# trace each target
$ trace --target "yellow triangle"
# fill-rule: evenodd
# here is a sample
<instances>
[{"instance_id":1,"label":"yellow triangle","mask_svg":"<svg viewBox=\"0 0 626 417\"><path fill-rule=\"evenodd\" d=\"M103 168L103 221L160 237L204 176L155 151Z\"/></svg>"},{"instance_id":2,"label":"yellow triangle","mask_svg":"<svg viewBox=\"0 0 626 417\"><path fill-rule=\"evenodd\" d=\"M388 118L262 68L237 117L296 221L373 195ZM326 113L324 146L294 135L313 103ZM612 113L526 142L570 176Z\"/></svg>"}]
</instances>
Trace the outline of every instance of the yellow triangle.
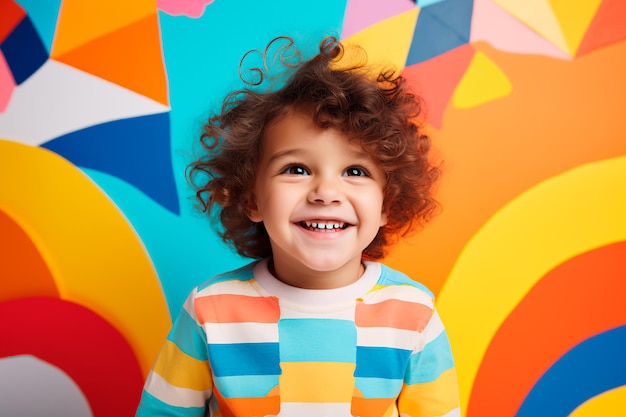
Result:
<instances>
[{"instance_id":1,"label":"yellow triangle","mask_svg":"<svg viewBox=\"0 0 626 417\"><path fill-rule=\"evenodd\" d=\"M574 2L570 0L549 0L556 17L560 23L561 29L568 46L568 51L571 56L575 56L579 46L587 30L603 0L589 0Z\"/></svg>"},{"instance_id":2,"label":"yellow triangle","mask_svg":"<svg viewBox=\"0 0 626 417\"><path fill-rule=\"evenodd\" d=\"M419 12L419 8L415 7L410 10L377 23L343 40L346 45L358 45L364 48L367 53L368 63L375 65L394 65L399 72L404 68L410 48ZM389 34L393 34L391 38Z\"/></svg>"},{"instance_id":3,"label":"yellow triangle","mask_svg":"<svg viewBox=\"0 0 626 417\"><path fill-rule=\"evenodd\" d=\"M62 0L60 9L58 23L51 55L55 58L104 35L122 28L157 12L155 0L111 0L94 2L82 0Z\"/></svg>"},{"instance_id":4,"label":"yellow triangle","mask_svg":"<svg viewBox=\"0 0 626 417\"><path fill-rule=\"evenodd\" d=\"M559 24L550 5L547 0L494 0L492 1L524 23L547 40L563 51L569 53L569 49L566 41Z\"/></svg>"},{"instance_id":5,"label":"yellow triangle","mask_svg":"<svg viewBox=\"0 0 626 417\"><path fill-rule=\"evenodd\" d=\"M478 51L472 59L466 72L457 87L453 95L452 101L454 106L458 108L470 108L509 95L512 90L512 86L507 76L501 71L499 67L484 54Z\"/></svg>"}]
</instances>

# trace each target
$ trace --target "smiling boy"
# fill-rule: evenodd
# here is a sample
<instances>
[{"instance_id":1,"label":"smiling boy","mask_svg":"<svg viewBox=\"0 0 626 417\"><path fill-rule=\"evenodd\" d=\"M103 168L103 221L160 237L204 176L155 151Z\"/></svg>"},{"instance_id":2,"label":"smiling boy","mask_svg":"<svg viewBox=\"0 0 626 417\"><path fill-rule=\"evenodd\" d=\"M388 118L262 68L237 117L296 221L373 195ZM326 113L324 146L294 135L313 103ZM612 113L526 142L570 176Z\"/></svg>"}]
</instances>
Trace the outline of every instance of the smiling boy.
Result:
<instances>
[{"instance_id":1,"label":"smiling boy","mask_svg":"<svg viewBox=\"0 0 626 417\"><path fill-rule=\"evenodd\" d=\"M257 260L241 268L213 277L194 289L181 310L146 382L137 415L262 417L277 415L287 417L413 417L460 416L456 374L446 331L435 309L432 293L405 275L378 262L399 237L422 226L432 215L437 205L431 195L439 170L428 158L430 142L415 121L420 109L419 99L409 91L402 78L391 71L379 72L375 78L364 66L342 66L343 45L332 37L321 42L319 55L298 66L283 88L262 94L248 89L227 96L221 113L209 119L201 139L207 153L190 166L189 176L197 188L197 197L207 212L218 206L223 239L243 255Z\"/></svg>"},{"instance_id":2,"label":"smiling boy","mask_svg":"<svg viewBox=\"0 0 626 417\"><path fill-rule=\"evenodd\" d=\"M323 129L315 125L309 115L295 111L291 111L266 127L254 188L251 195L250 219L255 222L262 222L269 235L272 251L272 272L280 281L296 287L314 289L330 289L346 286L356 281L363 274L362 254L384 224L386 216L382 208L385 176L371 156L364 152L357 141L349 142L345 135L335 129Z\"/></svg>"}]
</instances>

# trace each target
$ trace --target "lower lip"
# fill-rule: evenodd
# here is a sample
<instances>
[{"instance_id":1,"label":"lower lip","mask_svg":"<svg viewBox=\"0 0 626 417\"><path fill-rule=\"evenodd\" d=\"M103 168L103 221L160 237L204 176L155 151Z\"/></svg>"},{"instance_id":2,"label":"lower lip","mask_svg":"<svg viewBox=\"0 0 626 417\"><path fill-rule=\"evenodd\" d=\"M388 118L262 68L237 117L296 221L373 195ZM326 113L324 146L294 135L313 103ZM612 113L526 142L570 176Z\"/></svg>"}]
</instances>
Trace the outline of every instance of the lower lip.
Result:
<instances>
[{"instance_id":1,"label":"lower lip","mask_svg":"<svg viewBox=\"0 0 626 417\"><path fill-rule=\"evenodd\" d=\"M296 223L296 225L299 229L309 236L319 239L331 239L338 238L344 235L345 233L351 226L343 229L338 229L326 230L328 229L313 230L307 229Z\"/></svg>"}]
</instances>

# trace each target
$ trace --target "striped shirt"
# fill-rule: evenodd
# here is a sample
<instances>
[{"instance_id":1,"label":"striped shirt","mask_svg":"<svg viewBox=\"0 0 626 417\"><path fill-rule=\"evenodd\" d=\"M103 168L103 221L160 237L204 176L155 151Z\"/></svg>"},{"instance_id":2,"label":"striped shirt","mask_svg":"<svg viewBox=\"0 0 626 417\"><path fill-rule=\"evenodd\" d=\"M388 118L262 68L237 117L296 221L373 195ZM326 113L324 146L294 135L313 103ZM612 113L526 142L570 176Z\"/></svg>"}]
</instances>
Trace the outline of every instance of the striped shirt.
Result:
<instances>
[{"instance_id":1,"label":"striped shirt","mask_svg":"<svg viewBox=\"0 0 626 417\"><path fill-rule=\"evenodd\" d=\"M459 416L458 385L448 337L433 304L433 296L423 285L380 263L366 262L365 274L350 286L328 290L309 290L288 286L270 275L265 259L215 277L194 289L187 299L168 336L146 381L137 416L293 417L379 417L400 416L404 417Z\"/></svg>"}]
</instances>

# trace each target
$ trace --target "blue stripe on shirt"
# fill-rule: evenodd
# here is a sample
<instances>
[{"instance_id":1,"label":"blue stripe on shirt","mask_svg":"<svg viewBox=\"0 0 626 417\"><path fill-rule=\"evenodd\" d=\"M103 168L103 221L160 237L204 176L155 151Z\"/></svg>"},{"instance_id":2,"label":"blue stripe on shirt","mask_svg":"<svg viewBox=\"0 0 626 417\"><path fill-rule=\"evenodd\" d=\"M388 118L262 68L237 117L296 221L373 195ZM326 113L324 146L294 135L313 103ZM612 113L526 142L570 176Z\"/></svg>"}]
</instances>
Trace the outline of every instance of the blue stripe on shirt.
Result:
<instances>
[{"instance_id":1,"label":"blue stripe on shirt","mask_svg":"<svg viewBox=\"0 0 626 417\"><path fill-rule=\"evenodd\" d=\"M238 376L218 377L214 378L214 382L221 395L226 398L261 398L267 396L269 392L279 384L279 375L257 375L253 376Z\"/></svg>"},{"instance_id":2,"label":"blue stripe on shirt","mask_svg":"<svg viewBox=\"0 0 626 417\"><path fill-rule=\"evenodd\" d=\"M357 336L354 322L345 320L331 319L282 319L278 322L279 338L281 345L281 361L286 362L354 362L356 357L356 344Z\"/></svg>"},{"instance_id":3,"label":"blue stripe on shirt","mask_svg":"<svg viewBox=\"0 0 626 417\"><path fill-rule=\"evenodd\" d=\"M372 377L377 378L400 379L404 379L404 373L411 351L407 350L385 347L357 346L357 364L355 372L355 377Z\"/></svg>"},{"instance_id":4,"label":"blue stripe on shirt","mask_svg":"<svg viewBox=\"0 0 626 417\"><path fill-rule=\"evenodd\" d=\"M185 309L181 309L178 316L173 325L167 337L168 340L176 344L181 351L194 358L200 360L208 360L204 331L192 318Z\"/></svg>"},{"instance_id":5,"label":"blue stripe on shirt","mask_svg":"<svg viewBox=\"0 0 626 417\"><path fill-rule=\"evenodd\" d=\"M279 344L275 342L269 343L250 343L228 344L209 344L208 349L211 364L215 377L250 375L277 375L281 374L279 362Z\"/></svg>"},{"instance_id":6,"label":"blue stripe on shirt","mask_svg":"<svg viewBox=\"0 0 626 417\"><path fill-rule=\"evenodd\" d=\"M430 342L419 352L411 356L409 361L412 368L418 370L415 372L411 372L406 381L407 384L411 384L431 382L435 380L445 371L453 367L454 365L449 341L446 333L442 332L439 336Z\"/></svg>"}]
</instances>

